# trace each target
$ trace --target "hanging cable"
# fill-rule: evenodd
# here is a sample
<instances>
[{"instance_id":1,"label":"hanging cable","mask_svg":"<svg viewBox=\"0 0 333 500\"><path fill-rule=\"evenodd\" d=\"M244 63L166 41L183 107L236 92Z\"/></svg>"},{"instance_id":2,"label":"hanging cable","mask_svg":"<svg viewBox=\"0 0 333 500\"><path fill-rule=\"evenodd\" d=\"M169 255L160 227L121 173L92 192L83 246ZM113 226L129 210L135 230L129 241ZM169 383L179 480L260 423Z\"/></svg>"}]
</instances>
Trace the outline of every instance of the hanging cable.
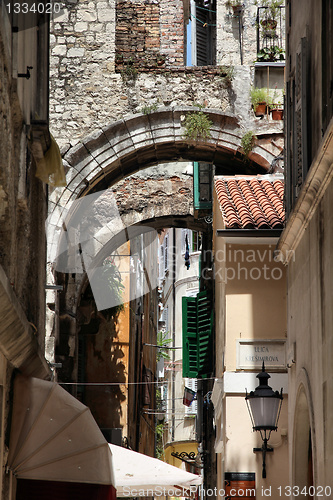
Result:
<instances>
[{"instance_id":1,"label":"hanging cable","mask_svg":"<svg viewBox=\"0 0 333 500\"><path fill-rule=\"evenodd\" d=\"M216 27L218 25L214 24L211 24L203 21L197 18L192 14L191 13L191 17L202 24L206 27L207 26L212 26Z\"/></svg>"},{"instance_id":2,"label":"hanging cable","mask_svg":"<svg viewBox=\"0 0 333 500\"><path fill-rule=\"evenodd\" d=\"M58 382L57 381L58 385L63 385L84 386L106 386L133 385L143 385L154 384L161 385L169 383L166 381L147 381L145 382ZM215 377L208 377L210 378L205 378L205 380L215 380Z\"/></svg>"},{"instance_id":3,"label":"hanging cable","mask_svg":"<svg viewBox=\"0 0 333 500\"><path fill-rule=\"evenodd\" d=\"M205 10L210 12L217 13L217 11L215 10L210 9L205 7L203 7L196 5L196 9Z\"/></svg>"}]
</instances>

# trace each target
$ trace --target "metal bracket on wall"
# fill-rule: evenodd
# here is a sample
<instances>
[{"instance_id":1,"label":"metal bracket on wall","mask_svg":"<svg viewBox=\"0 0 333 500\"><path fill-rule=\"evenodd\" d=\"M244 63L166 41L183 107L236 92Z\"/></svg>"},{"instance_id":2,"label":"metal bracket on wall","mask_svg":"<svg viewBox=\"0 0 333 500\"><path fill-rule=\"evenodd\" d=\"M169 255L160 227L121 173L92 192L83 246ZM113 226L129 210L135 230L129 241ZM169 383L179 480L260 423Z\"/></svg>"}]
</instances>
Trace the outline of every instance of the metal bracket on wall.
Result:
<instances>
[{"instance_id":1,"label":"metal bracket on wall","mask_svg":"<svg viewBox=\"0 0 333 500\"><path fill-rule=\"evenodd\" d=\"M198 463L198 456L193 452L188 453L184 451L179 453L177 452L171 452L171 456L175 456L174 457L179 459L197 468L203 468L203 464Z\"/></svg>"},{"instance_id":2,"label":"metal bracket on wall","mask_svg":"<svg viewBox=\"0 0 333 500\"><path fill-rule=\"evenodd\" d=\"M23 78L30 79L31 75L30 72L30 70L34 68L33 67L27 66L27 68L26 73L18 73L17 77L19 78Z\"/></svg>"}]
</instances>

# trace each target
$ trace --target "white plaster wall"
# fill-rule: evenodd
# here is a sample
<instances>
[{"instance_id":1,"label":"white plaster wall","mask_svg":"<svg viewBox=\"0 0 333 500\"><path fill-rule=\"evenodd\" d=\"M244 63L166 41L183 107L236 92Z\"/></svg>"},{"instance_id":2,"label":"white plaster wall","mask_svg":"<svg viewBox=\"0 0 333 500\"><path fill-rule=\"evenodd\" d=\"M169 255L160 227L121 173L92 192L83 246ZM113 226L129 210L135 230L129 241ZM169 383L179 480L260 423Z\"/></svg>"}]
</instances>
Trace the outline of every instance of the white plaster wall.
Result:
<instances>
[{"instance_id":1,"label":"white plaster wall","mask_svg":"<svg viewBox=\"0 0 333 500\"><path fill-rule=\"evenodd\" d=\"M184 264L184 255L182 252L182 230L177 227L175 246L173 240L173 229L168 229L167 232L169 236L169 272L166 277L164 288L164 294L169 296L165 305L168 306L169 316L169 335L172 339L173 325L173 297L172 293L173 277L173 272L172 249L174 245L176 260L175 285L175 347L182 347L182 297L187 295L189 290L198 289L199 259L199 253L191 254L191 265L188 272ZM174 423L174 441L180 441L195 440L195 421L194 417L185 417L185 407L183 404L183 398L185 382L182 376L182 349L176 349L174 353L170 352L171 361L175 360L171 370L166 370L166 375L169 381L168 396L168 405L167 420L169 421L168 442L172 440L172 426ZM172 422L172 410L174 410L174 419Z\"/></svg>"}]
</instances>

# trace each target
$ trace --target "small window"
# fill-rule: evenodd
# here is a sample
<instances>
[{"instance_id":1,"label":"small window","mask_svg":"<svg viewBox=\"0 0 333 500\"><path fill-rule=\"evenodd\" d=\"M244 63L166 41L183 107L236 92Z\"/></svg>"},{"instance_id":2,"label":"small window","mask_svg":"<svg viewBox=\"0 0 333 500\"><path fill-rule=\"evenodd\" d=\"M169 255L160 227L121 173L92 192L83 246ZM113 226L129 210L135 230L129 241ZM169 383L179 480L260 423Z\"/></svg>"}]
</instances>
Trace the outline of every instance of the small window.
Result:
<instances>
[{"instance_id":1,"label":"small window","mask_svg":"<svg viewBox=\"0 0 333 500\"><path fill-rule=\"evenodd\" d=\"M182 253L183 255L186 251L186 237L187 235L188 246L189 244L189 249L191 249L191 245L192 231L189 229L182 229L182 237L181 241L182 247Z\"/></svg>"},{"instance_id":2,"label":"small window","mask_svg":"<svg viewBox=\"0 0 333 500\"><path fill-rule=\"evenodd\" d=\"M201 249L201 244L202 240L201 237L201 233L196 231L192 231L192 252L199 252Z\"/></svg>"},{"instance_id":3,"label":"small window","mask_svg":"<svg viewBox=\"0 0 333 500\"><path fill-rule=\"evenodd\" d=\"M164 324L165 333L169 331L169 321L168 306L166 306L163 311L161 316L161 320Z\"/></svg>"},{"instance_id":4,"label":"small window","mask_svg":"<svg viewBox=\"0 0 333 500\"><path fill-rule=\"evenodd\" d=\"M160 245L159 250L159 278L162 279L164 278L164 246L162 245Z\"/></svg>"},{"instance_id":5,"label":"small window","mask_svg":"<svg viewBox=\"0 0 333 500\"><path fill-rule=\"evenodd\" d=\"M212 176L213 168L212 164L203 162L194 162L194 171L193 175L194 189L194 206L195 210L208 209L212 209Z\"/></svg>"},{"instance_id":6,"label":"small window","mask_svg":"<svg viewBox=\"0 0 333 500\"><path fill-rule=\"evenodd\" d=\"M186 235L187 237L190 254L194 252L197 252L201 250L202 237L201 232L193 231L195 230L186 229L182 229L182 238L181 242L182 246L182 253L183 255L186 251Z\"/></svg>"},{"instance_id":7,"label":"small window","mask_svg":"<svg viewBox=\"0 0 333 500\"><path fill-rule=\"evenodd\" d=\"M190 5L190 14L186 32L187 40L186 66L203 66L216 64L216 0L191 0Z\"/></svg>"},{"instance_id":8,"label":"small window","mask_svg":"<svg viewBox=\"0 0 333 500\"><path fill-rule=\"evenodd\" d=\"M164 270L167 271L168 269L168 241L169 237L170 236L166 235L164 241Z\"/></svg>"}]
</instances>

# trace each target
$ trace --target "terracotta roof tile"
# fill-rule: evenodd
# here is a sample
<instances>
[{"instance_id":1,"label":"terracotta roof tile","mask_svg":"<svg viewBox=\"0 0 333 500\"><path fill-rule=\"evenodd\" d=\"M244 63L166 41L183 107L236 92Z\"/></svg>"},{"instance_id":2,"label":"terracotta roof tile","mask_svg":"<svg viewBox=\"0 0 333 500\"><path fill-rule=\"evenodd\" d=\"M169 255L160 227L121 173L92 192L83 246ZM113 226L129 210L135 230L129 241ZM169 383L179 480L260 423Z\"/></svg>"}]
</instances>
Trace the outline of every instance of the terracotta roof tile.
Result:
<instances>
[{"instance_id":1,"label":"terracotta roof tile","mask_svg":"<svg viewBox=\"0 0 333 500\"><path fill-rule=\"evenodd\" d=\"M285 212L283 203L284 189L284 184L282 180L274 178L268 179L263 176L246 176L242 177L215 177L215 187L226 229L276 229L283 228L285 217Z\"/></svg>"}]
</instances>

